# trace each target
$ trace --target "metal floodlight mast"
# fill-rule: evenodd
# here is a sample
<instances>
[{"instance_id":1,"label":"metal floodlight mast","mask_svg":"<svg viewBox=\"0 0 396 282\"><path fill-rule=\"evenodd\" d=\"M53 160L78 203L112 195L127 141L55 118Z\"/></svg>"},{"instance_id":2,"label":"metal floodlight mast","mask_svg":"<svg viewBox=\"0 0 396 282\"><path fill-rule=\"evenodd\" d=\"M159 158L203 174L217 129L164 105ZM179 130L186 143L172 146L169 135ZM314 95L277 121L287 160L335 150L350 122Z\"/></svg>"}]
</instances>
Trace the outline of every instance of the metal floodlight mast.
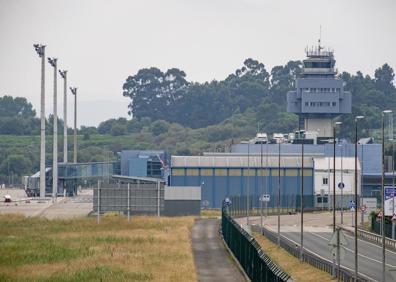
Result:
<instances>
[{"instance_id":1,"label":"metal floodlight mast","mask_svg":"<svg viewBox=\"0 0 396 282\"><path fill-rule=\"evenodd\" d=\"M74 138L74 143L73 162L76 163L77 163L77 88L75 87L70 87L70 89L72 93L74 96L74 135L73 140Z\"/></svg>"},{"instance_id":2,"label":"metal floodlight mast","mask_svg":"<svg viewBox=\"0 0 396 282\"><path fill-rule=\"evenodd\" d=\"M355 223L354 230L354 237L355 251L354 255L355 263L355 281L357 281L358 277L358 237L357 233L358 233L357 221L358 207L357 209L358 197L358 183L357 185L358 180L357 165L358 160L357 155L358 135L358 121L364 118L364 116L356 116L355 119L355 157L354 155L355 161L355 185L354 189L355 194L354 196L355 200L355 204L354 223ZM361 190L360 193L362 193Z\"/></svg>"},{"instance_id":3,"label":"metal floodlight mast","mask_svg":"<svg viewBox=\"0 0 396 282\"><path fill-rule=\"evenodd\" d=\"M40 130L40 197L43 198L45 197L46 187L45 174L46 176L45 157L45 100L45 47L47 46L40 44L33 44L35 50L41 59L41 95L40 118L41 123Z\"/></svg>"},{"instance_id":4,"label":"metal floodlight mast","mask_svg":"<svg viewBox=\"0 0 396 282\"><path fill-rule=\"evenodd\" d=\"M63 114L64 122L64 130L63 135L64 133L63 142L63 162L66 163L68 162L68 150L67 143L68 145L67 128L67 70L62 70L64 71L59 70L59 72L61 76L64 80L64 116Z\"/></svg>"},{"instance_id":5,"label":"metal floodlight mast","mask_svg":"<svg viewBox=\"0 0 396 282\"><path fill-rule=\"evenodd\" d=\"M54 68L54 86L53 107L53 165L52 169L53 173L52 194L53 199L55 199L57 194L58 178L58 159L57 161L58 156L57 135L57 119L58 121L57 114L57 58L48 58L48 61L50 65Z\"/></svg>"}]
</instances>

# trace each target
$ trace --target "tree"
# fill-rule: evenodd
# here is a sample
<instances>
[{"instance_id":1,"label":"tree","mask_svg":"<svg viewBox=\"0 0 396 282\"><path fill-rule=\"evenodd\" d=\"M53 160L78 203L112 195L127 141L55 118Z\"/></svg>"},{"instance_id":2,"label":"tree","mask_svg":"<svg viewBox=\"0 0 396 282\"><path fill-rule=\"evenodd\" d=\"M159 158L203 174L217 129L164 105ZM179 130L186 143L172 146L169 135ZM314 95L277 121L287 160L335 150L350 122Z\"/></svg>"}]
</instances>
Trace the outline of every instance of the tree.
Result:
<instances>
[{"instance_id":1,"label":"tree","mask_svg":"<svg viewBox=\"0 0 396 282\"><path fill-rule=\"evenodd\" d=\"M28 102L26 98L20 97L12 98L14 97L8 96L2 96L4 97L0 97L0 117L15 117L30 118L34 118L36 114L31 103Z\"/></svg>"},{"instance_id":2,"label":"tree","mask_svg":"<svg viewBox=\"0 0 396 282\"><path fill-rule=\"evenodd\" d=\"M111 129L111 135L116 136L125 135L127 131L127 129L125 125L117 124L113 124L112 128Z\"/></svg>"},{"instance_id":3,"label":"tree","mask_svg":"<svg viewBox=\"0 0 396 282\"><path fill-rule=\"evenodd\" d=\"M187 87L188 83L185 79L186 74L181 70L174 68L168 70L164 73L160 70L156 68L152 68L148 69L141 69L135 76L129 76L123 86L123 96L128 97L132 100L129 105L129 114L136 118L149 117L155 119L162 119L166 114L166 107L173 103L176 100L183 96L183 88Z\"/></svg>"},{"instance_id":4,"label":"tree","mask_svg":"<svg viewBox=\"0 0 396 282\"><path fill-rule=\"evenodd\" d=\"M394 91L395 91L395 88L393 84L393 80L395 75L393 70L388 64L384 64L382 67L375 70L375 80L376 88L381 91L388 95L389 94Z\"/></svg>"},{"instance_id":5,"label":"tree","mask_svg":"<svg viewBox=\"0 0 396 282\"><path fill-rule=\"evenodd\" d=\"M156 120L158 121L153 122L151 126L151 130L154 136L158 136L159 135L167 132L169 127L169 125L166 121L160 120Z\"/></svg>"},{"instance_id":6,"label":"tree","mask_svg":"<svg viewBox=\"0 0 396 282\"><path fill-rule=\"evenodd\" d=\"M11 173L15 174L20 176L31 172L32 165L30 160L24 156L20 154L11 154L7 156L7 158L2 161L0 167L0 171L7 175Z\"/></svg>"}]
</instances>

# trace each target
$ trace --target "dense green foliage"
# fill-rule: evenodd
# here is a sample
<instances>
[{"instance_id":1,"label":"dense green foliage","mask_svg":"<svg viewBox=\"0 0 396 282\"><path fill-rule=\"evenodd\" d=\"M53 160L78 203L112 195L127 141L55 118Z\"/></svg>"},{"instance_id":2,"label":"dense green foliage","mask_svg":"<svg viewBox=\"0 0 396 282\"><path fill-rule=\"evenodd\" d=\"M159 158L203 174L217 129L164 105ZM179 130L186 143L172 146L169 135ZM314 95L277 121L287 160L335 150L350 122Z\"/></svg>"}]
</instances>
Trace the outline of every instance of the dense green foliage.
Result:
<instances>
[{"instance_id":1,"label":"dense green foliage","mask_svg":"<svg viewBox=\"0 0 396 282\"><path fill-rule=\"evenodd\" d=\"M298 116L286 112L286 92L295 88L294 83L301 71L301 61L291 61L283 66L275 66L269 73L263 64L253 59L247 59L242 66L224 80L201 83L187 82L185 73L177 69L170 69L164 72L156 68L143 69L133 76L129 76L123 86L123 96L130 98L129 107L133 120L122 118L106 120L97 127L82 126L79 132L79 162L101 161L116 159L116 153L123 149L166 149L172 154L200 154L204 151L225 151L231 144L254 136L259 125L260 131L271 133L277 132L288 133L298 128ZM13 174L19 176L37 171L39 164L39 122L31 105L25 98L12 98L5 95L0 101L0 134L3 134L0 138L0 181L8 182L8 175ZM351 139L353 130L354 116L363 114L366 118L361 122L359 136L375 136L381 125L381 111L385 109L396 111L396 90L393 83L394 77L393 69L389 65L385 64L375 71L374 78L357 71L355 75L344 72L339 75L345 82L345 89L351 91L353 102L352 114L338 117L343 123L340 136ZM47 136L47 164L51 165L52 139ZM47 124L47 134L52 135L52 117ZM69 142L69 158L72 159L72 138ZM58 131L63 132L63 121L59 120ZM62 135L57 146L62 150ZM7 136L5 134L33 136Z\"/></svg>"}]
</instances>

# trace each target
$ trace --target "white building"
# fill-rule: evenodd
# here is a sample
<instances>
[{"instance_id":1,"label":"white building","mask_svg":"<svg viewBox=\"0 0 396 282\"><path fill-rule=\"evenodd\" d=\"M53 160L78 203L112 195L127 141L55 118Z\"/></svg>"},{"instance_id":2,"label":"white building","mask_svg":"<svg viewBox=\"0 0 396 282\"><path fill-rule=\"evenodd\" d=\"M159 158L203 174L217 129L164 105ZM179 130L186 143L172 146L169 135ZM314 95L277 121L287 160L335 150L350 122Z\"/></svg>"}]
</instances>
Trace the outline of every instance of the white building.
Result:
<instances>
[{"instance_id":1,"label":"white building","mask_svg":"<svg viewBox=\"0 0 396 282\"><path fill-rule=\"evenodd\" d=\"M314 191L316 198L315 206L328 206L328 195L333 196L333 158L327 157L316 157L314 160ZM336 157L336 174L335 178L336 186L337 206L341 205L341 194L343 197L342 202L344 203L344 207L348 207L348 202L354 198L355 176L355 161L354 157ZM361 168L358 160L357 165L358 178L357 186L359 196L361 192ZM344 188L340 190L339 186L343 186L339 183L344 183Z\"/></svg>"}]
</instances>

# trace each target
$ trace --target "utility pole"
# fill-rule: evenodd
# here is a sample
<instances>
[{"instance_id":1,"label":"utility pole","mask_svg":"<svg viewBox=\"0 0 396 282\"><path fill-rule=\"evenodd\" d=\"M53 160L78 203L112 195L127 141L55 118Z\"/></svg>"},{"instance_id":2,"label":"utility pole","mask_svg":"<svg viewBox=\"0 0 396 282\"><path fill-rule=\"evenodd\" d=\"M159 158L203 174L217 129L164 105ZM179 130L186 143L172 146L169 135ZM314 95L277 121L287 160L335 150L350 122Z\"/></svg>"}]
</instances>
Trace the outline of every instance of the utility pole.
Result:
<instances>
[{"instance_id":1,"label":"utility pole","mask_svg":"<svg viewBox=\"0 0 396 282\"><path fill-rule=\"evenodd\" d=\"M68 147L67 142L68 144L67 135L67 70L62 70L64 71L59 70L59 72L61 76L64 80L64 125L63 136L64 134L63 141L63 162L66 163L68 162Z\"/></svg>"},{"instance_id":2,"label":"utility pole","mask_svg":"<svg viewBox=\"0 0 396 282\"><path fill-rule=\"evenodd\" d=\"M48 61L50 65L54 68L54 86L53 107L53 166L52 170L53 172L53 176L52 195L54 201L55 199L57 194L58 178L58 159L57 161L58 156L57 135L57 119L58 121L57 114L57 58L48 58Z\"/></svg>"},{"instance_id":3,"label":"utility pole","mask_svg":"<svg viewBox=\"0 0 396 282\"><path fill-rule=\"evenodd\" d=\"M73 158L73 162L76 163L77 163L77 88L75 87L70 87L70 89L71 91L74 96L74 146L73 150L74 150Z\"/></svg>"},{"instance_id":4,"label":"utility pole","mask_svg":"<svg viewBox=\"0 0 396 282\"><path fill-rule=\"evenodd\" d=\"M40 137L40 197L43 198L45 197L46 183L45 178L46 174L45 169L46 171L45 164L45 108L45 45L39 44L35 44L33 45L41 60L41 99L40 118L41 122Z\"/></svg>"}]
</instances>

